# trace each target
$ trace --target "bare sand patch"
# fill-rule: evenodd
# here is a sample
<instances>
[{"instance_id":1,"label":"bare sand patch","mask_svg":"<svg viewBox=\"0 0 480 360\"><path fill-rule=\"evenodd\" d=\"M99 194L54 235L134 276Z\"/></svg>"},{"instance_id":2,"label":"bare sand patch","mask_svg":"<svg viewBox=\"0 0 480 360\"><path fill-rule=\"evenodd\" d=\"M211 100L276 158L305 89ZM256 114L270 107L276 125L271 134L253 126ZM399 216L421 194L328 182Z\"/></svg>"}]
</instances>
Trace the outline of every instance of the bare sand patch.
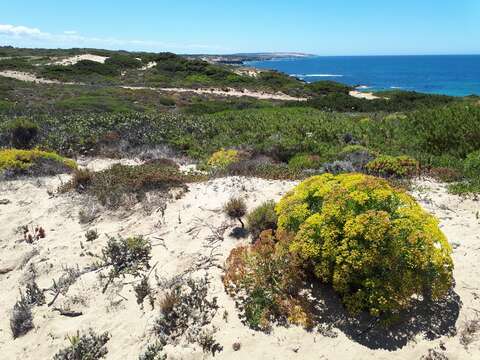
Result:
<instances>
[{"instance_id":1,"label":"bare sand patch","mask_svg":"<svg viewBox=\"0 0 480 360\"><path fill-rule=\"evenodd\" d=\"M0 268L13 269L4 274L0 273L0 316L0 348L5 359L49 359L61 348L66 346L65 336L93 327L98 332L109 331L112 337L107 344L109 351L106 359L136 359L149 341L153 341L151 329L154 320L158 315L158 306L153 311L147 303L142 311L137 304L129 277L102 295L97 272L83 274L66 294L61 294L54 305L68 307L83 312L81 316L73 318L62 316L46 305L33 308L35 328L25 335L13 341L9 326L10 312L28 275L34 268L40 288L50 288L53 279L60 276L65 266L87 267L95 260L85 253L99 254L107 241L107 235L144 235L152 241L153 247L151 264L156 264L159 276L172 277L185 271L203 257L214 256L217 266L196 271L197 276L207 275L210 280L209 296L218 297L219 309L211 324L217 328L214 338L223 346L223 351L215 356L219 359L419 359L433 348L452 359L478 359L480 355L480 337L475 337L467 349L460 343L459 334L435 336L433 340L428 339L429 334L420 332L408 335L409 341L402 341L391 351L373 346L375 334L364 331L357 334L333 325L330 333L317 331L309 332L297 327L275 327L270 334L253 331L241 323L233 300L225 293L221 279L221 266L233 247L246 243L250 239L238 240L228 235L235 225L222 214L222 206L233 195L245 198L249 210L269 199L277 200L294 186L296 182L237 177L221 178L189 185L189 190L182 198L170 200L164 212L146 211L140 203L127 210L114 212L102 210L91 224L79 224L79 212L84 206L85 199L79 194L52 195L52 191L70 177L66 176L0 182L1 198L7 199L0 206ZM464 321L475 318L480 309L480 222L478 218L479 202L448 194L444 185L428 179L416 181L412 193L424 208L439 218L441 227L453 246L456 286L454 290L461 302L449 324L450 329L461 328ZM199 346L182 342L176 345L167 345L166 350L171 359L210 359ZM33 244L26 244L16 229L24 224L41 225L46 229L46 237ZM227 225L227 230L215 250L206 246L211 229ZM91 159L82 164L92 169L102 169L113 163L106 160ZM101 237L92 242L85 242L85 231L95 228ZM238 353L231 347L236 341L242 345ZM451 313L439 313L440 318L450 319ZM401 338L407 334L394 334L389 339ZM118 162L133 164L138 160L121 160ZM47 302L51 301L52 293L46 292ZM435 328L436 323L424 325Z\"/></svg>"}]
</instances>

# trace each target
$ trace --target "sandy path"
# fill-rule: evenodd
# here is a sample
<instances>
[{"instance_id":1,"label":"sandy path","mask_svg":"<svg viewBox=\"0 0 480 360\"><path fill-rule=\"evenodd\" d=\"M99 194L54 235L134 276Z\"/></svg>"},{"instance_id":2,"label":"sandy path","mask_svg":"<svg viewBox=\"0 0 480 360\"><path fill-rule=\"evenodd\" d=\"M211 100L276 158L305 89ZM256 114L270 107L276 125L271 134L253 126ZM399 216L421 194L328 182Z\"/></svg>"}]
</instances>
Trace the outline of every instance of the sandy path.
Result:
<instances>
[{"instance_id":1,"label":"sandy path","mask_svg":"<svg viewBox=\"0 0 480 360\"><path fill-rule=\"evenodd\" d=\"M83 315L77 318L66 318L50 310L46 305L33 309L35 329L19 339L12 340L8 323L9 312L18 297L18 290L31 263L36 268L40 287L50 287L52 278L59 277L63 265L86 267L93 260L88 256L79 256L86 251L98 254L107 241L106 235L145 235L153 241L152 265L158 262L159 275L172 276L188 268L199 254L207 254L203 243L210 232L205 228L195 237L189 231L201 221L218 227L227 220L221 212L222 206L232 194L245 197L249 210L268 199L277 200L296 183L287 181L273 181L232 177L189 185L189 191L182 198L169 203L163 218L158 212L146 213L137 205L129 212L111 213L103 210L91 226L79 224L78 213L82 206L82 199L77 195L48 196L47 190L57 188L60 178L44 178L37 180L22 180L0 183L0 198L8 199L10 203L0 206L0 268L14 267L13 271L0 276L0 308L7 311L0 311L0 348L5 359L47 359L66 344L65 335L90 327L100 331L109 331L113 337L108 344L108 359L136 359L151 335L150 330L158 309L152 311L148 305L141 311L136 303L134 294L130 285L102 294L96 273L90 273L81 277L68 293L57 300L57 306L72 304L72 299L76 299L74 309L83 311ZM270 335L249 330L238 319L234 301L226 295L221 282L221 269L213 268L208 271L211 280L210 295L217 296L220 308L213 322L218 329L215 338L225 349L214 358L223 359L331 359L419 359L431 348L438 348L442 340L447 351L441 351L451 359L478 359L480 354L478 337L470 346L468 351L460 345L458 336L443 336L432 341L426 340L421 333L406 345L395 351L375 350L361 344L362 340L354 340L343 332L334 328L337 337L327 337L315 332L310 333L295 327L288 328L276 327ZM478 202L447 194L444 185L425 180L418 181L413 194L427 210L439 217L442 229L454 246L456 290L463 304L456 322L458 327L467 319L474 318L476 310L480 310L480 222L475 214L480 207ZM21 237L13 230L27 223L44 225L48 236L34 245L19 241ZM209 359L198 346L184 344L176 347L168 346L169 359ZM244 242L227 236L218 249L221 263L227 257L231 249ZM84 241L84 232L95 227L102 236L90 244ZM37 254L22 267L21 260L34 249L39 250ZM239 352L232 351L232 344L238 340L242 346ZM92 163L91 168L102 168L106 161ZM229 313L227 323L222 317L225 310ZM47 293L47 302L52 298Z\"/></svg>"},{"instance_id":2,"label":"sandy path","mask_svg":"<svg viewBox=\"0 0 480 360\"><path fill-rule=\"evenodd\" d=\"M53 80L41 78L37 77L35 74L24 72L8 70L3 70L5 71L0 71L0 76L11 78L22 81L46 84L72 85L83 85L82 83L68 82L62 82L57 80Z\"/></svg>"},{"instance_id":3,"label":"sandy path","mask_svg":"<svg viewBox=\"0 0 480 360\"><path fill-rule=\"evenodd\" d=\"M298 97L294 97L287 95L283 93L270 93L248 90L249 89L239 90L232 88L227 88L229 90L212 88L204 89L175 88L155 88L149 87L121 86L124 88L134 90L148 90L168 92L179 93L190 93L222 96L229 97L245 97L243 96L251 97L259 99L278 100L289 101L307 101L307 98Z\"/></svg>"},{"instance_id":4,"label":"sandy path","mask_svg":"<svg viewBox=\"0 0 480 360\"><path fill-rule=\"evenodd\" d=\"M104 63L108 57L91 54L83 54L74 56L70 57L53 59L55 60L47 65L73 65L83 60L87 60L102 63Z\"/></svg>"}]
</instances>

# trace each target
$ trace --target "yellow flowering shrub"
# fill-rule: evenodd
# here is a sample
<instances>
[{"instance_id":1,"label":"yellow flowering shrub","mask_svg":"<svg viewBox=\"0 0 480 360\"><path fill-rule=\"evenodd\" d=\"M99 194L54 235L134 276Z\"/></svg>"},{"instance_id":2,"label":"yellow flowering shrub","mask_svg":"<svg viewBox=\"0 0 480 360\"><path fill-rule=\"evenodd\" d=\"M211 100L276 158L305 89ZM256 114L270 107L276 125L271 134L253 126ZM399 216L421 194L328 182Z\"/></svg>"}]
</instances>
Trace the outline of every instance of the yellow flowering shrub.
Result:
<instances>
[{"instance_id":1,"label":"yellow flowering shrub","mask_svg":"<svg viewBox=\"0 0 480 360\"><path fill-rule=\"evenodd\" d=\"M414 199L403 191L393 188L385 180L362 174L325 174L307 179L283 197L276 207L279 231L288 231L293 237L288 249L300 257L305 265L317 278L326 283L330 283L341 296L346 307L354 314L367 309L373 315L388 314L407 307L414 295L430 296L435 299L443 296L451 286L453 265L451 257L451 249L446 238L440 230L436 219L424 211Z\"/></svg>"},{"instance_id":2,"label":"yellow flowering shrub","mask_svg":"<svg viewBox=\"0 0 480 360\"><path fill-rule=\"evenodd\" d=\"M212 154L207 163L211 167L220 169L224 169L231 164L236 162L240 160L240 155L237 150L231 149L226 150L222 149Z\"/></svg>"},{"instance_id":3,"label":"yellow flowering shrub","mask_svg":"<svg viewBox=\"0 0 480 360\"><path fill-rule=\"evenodd\" d=\"M59 165L69 169L76 169L77 166L75 161L61 156L53 152L48 152L35 149L31 150L11 149L0 150L0 172L8 170L18 173L24 172L42 160L49 160L58 163Z\"/></svg>"}]
</instances>

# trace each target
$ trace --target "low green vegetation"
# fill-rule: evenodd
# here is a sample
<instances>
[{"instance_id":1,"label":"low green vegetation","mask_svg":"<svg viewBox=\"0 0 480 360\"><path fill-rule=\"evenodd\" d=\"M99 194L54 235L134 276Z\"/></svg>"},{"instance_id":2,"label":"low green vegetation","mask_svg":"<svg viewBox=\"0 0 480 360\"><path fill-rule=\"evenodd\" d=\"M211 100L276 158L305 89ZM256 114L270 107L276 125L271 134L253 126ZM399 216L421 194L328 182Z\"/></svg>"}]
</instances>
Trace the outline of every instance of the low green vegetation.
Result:
<instances>
[{"instance_id":1,"label":"low green vegetation","mask_svg":"<svg viewBox=\"0 0 480 360\"><path fill-rule=\"evenodd\" d=\"M447 96L436 95L402 91L394 91L378 93L379 99L371 100L355 98L344 92L345 91L324 91L324 96L314 96L306 102L308 106L324 111L333 112L360 112L364 113L379 112L404 112L424 108L429 108L446 105L455 102L455 98Z\"/></svg>"},{"instance_id":2,"label":"low green vegetation","mask_svg":"<svg viewBox=\"0 0 480 360\"><path fill-rule=\"evenodd\" d=\"M385 177L395 177L399 178L408 176L412 176L419 173L419 166L418 162L414 159L407 156L399 156L395 157L393 156L383 155L378 157L366 164L366 168L368 172L375 175Z\"/></svg>"},{"instance_id":3,"label":"low green vegetation","mask_svg":"<svg viewBox=\"0 0 480 360\"><path fill-rule=\"evenodd\" d=\"M75 171L71 180L59 189L63 192L74 190L81 192L86 192L96 197L101 204L110 208L117 208L124 204L139 201L143 199L148 191L154 190L164 192L166 195L171 188L185 188L187 182L193 182L203 178L198 175L190 175L180 172L177 167L173 166L167 162L151 162L145 164L136 166L116 164L105 170L98 172L91 172L87 170L83 170Z\"/></svg>"},{"instance_id":4,"label":"low green vegetation","mask_svg":"<svg viewBox=\"0 0 480 360\"><path fill-rule=\"evenodd\" d=\"M108 352L106 345L111 336L107 332L100 334L98 334L91 329L86 333L80 334L80 332L67 337L69 344L67 347L57 352L53 358L55 360L70 360L74 359L89 360L98 360L104 358Z\"/></svg>"}]
</instances>

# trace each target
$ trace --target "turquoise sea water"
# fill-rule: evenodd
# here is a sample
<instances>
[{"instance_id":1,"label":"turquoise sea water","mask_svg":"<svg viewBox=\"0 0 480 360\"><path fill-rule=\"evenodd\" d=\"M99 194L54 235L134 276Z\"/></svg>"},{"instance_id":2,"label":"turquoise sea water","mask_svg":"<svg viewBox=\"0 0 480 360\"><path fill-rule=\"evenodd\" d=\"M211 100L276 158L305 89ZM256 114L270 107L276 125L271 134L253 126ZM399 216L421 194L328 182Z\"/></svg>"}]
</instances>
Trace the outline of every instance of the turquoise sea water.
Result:
<instances>
[{"instance_id":1,"label":"turquoise sea water","mask_svg":"<svg viewBox=\"0 0 480 360\"><path fill-rule=\"evenodd\" d=\"M249 66L265 69L275 69L297 77L309 82L324 80L332 80L355 86L364 91L392 90L397 89L457 96L464 96L473 94L480 95L480 55L439 55L437 56L348 56L314 57L253 62L248 62Z\"/></svg>"}]
</instances>

